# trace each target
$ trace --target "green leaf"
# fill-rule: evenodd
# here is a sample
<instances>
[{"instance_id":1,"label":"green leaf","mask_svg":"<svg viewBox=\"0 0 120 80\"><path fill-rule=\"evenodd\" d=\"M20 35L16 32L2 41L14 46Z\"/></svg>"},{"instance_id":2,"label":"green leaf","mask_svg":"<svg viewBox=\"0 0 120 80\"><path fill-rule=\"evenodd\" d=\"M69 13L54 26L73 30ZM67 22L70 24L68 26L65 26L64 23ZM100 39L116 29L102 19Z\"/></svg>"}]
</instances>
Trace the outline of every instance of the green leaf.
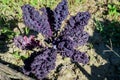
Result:
<instances>
[{"instance_id":1,"label":"green leaf","mask_svg":"<svg viewBox=\"0 0 120 80\"><path fill-rule=\"evenodd\" d=\"M4 4L8 4L10 0L2 0L3 5Z\"/></svg>"},{"instance_id":2,"label":"green leaf","mask_svg":"<svg viewBox=\"0 0 120 80\"><path fill-rule=\"evenodd\" d=\"M26 35L28 35L30 31L31 30L27 27L25 27L24 30Z\"/></svg>"},{"instance_id":3,"label":"green leaf","mask_svg":"<svg viewBox=\"0 0 120 80\"><path fill-rule=\"evenodd\" d=\"M111 9L112 7L112 5L108 4L108 8Z\"/></svg>"},{"instance_id":4,"label":"green leaf","mask_svg":"<svg viewBox=\"0 0 120 80\"><path fill-rule=\"evenodd\" d=\"M21 59L24 60L28 58L28 56L26 55L23 56L22 54Z\"/></svg>"},{"instance_id":5,"label":"green leaf","mask_svg":"<svg viewBox=\"0 0 120 80\"><path fill-rule=\"evenodd\" d=\"M20 59L21 58L20 53L21 52L15 51L14 51L12 55L16 58Z\"/></svg>"},{"instance_id":6,"label":"green leaf","mask_svg":"<svg viewBox=\"0 0 120 80\"><path fill-rule=\"evenodd\" d=\"M38 2L38 0L32 0L30 1L31 5L36 6L37 6Z\"/></svg>"}]
</instances>

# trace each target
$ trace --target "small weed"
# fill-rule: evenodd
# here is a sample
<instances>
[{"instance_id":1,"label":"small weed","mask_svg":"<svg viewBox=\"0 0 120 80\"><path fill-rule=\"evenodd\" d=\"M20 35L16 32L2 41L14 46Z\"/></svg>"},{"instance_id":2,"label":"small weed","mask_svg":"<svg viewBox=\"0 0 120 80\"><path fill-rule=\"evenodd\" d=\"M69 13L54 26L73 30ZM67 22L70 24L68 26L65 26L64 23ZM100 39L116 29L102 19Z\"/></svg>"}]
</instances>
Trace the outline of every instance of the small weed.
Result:
<instances>
[{"instance_id":1,"label":"small weed","mask_svg":"<svg viewBox=\"0 0 120 80\"><path fill-rule=\"evenodd\" d=\"M30 29L27 27L25 27L24 30L24 34L27 35L30 33Z\"/></svg>"},{"instance_id":2,"label":"small weed","mask_svg":"<svg viewBox=\"0 0 120 80\"><path fill-rule=\"evenodd\" d=\"M39 5L38 4L38 0L30 0L30 4L33 6Z\"/></svg>"},{"instance_id":3,"label":"small weed","mask_svg":"<svg viewBox=\"0 0 120 80\"><path fill-rule=\"evenodd\" d=\"M4 39L8 41L14 38L17 33L13 31L14 27L16 27L16 20L7 20L5 16L4 16L0 18L0 36L4 37Z\"/></svg>"},{"instance_id":4,"label":"small weed","mask_svg":"<svg viewBox=\"0 0 120 80\"><path fill-rule=\"evenodd\" d=\"M116 5L108 4L108 15L115 17L115 19L119 18L117 17L120 16L120 12L119 14L118 9Z\"/></svg>"},{"instance_id":5,"label":"small weed","mask_svg":"<svg viewBox=\"0 0 120 80\"><path fill-rule=\"evenodd\" d=\"M0 3L0 11L1 11L0 15L4 14L5 16L9 16L10 18L10 16L14 17L18 19L21 19L22 14L21 7L22 3L23 5L22 1L8 0L1 0Z\"/></svg>"},{"instance_id":6,"label":"small weed","mask_svg":"<svg viewBox=\"0 0 120 80\"><path fill-rule=\"evenodd\" d=\"M19 51L14 51L12 54L14 57L20 59L21 58L20 53Z\"/></svg>"},{"instance_id":7,"label":"small weed","mask_svg":"<svg viewBox=\"0 0 120 80\"><path fill-rule=\"evenodd\" d=\"M15 38L13 37L17 34L11 30L7 27L3 27L0 31L1 36L2 35L4 35L9 39Z\"/></svg>"},{"instance_id":8,"label":"small weed","mask_svg":"<svg viewBox=\"0 0 120 80\"><path fill-rule=\"evenodd\" d=\"M28 58L28 57L27 53L26 55L22 55L19 51L14 51L12 54L15 58L24 60L24 59Z\"/></svg>"},{"instance_id":9,"label":"small weed","mask_svg":"<svg viewBox=\"0 0 120 80\"><path fill-rule=\"evenodd\" d=\"M97 30L100 32L102 32L104 27L103 23L102 25L98 20L95 20L96 31Z\"/></svg>"}]
</instances>

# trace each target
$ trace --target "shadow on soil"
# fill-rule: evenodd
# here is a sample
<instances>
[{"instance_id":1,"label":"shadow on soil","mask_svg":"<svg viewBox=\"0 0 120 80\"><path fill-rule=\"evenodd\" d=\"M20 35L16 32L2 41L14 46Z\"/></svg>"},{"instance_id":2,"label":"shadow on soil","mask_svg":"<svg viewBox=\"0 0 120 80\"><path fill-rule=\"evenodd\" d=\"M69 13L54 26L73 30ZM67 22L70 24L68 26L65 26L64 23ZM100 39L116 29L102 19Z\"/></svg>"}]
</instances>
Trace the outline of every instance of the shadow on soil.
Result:
<instances>
[{"instance_id":1,"label":"shadow on soil","mask_svg":"<svg viewBox=\"0 0 120 80\"><path fill-rule=\"evenodd\" d=\"M13 40L11 39L15 36L15 32L13 31L16 26L17 28L17 23L19 22L15 19L13 19L7 20L7 17L2 15L0 17L0 53L4 53L8 51L8 44L10 44L10 39Z\"/></svg>"},{"instance_id":2,"label":"shadow on soil","mask_svg":"<svg viewBox=\"0 0 120 80\"><path fill-rule=\"evenodd\" d=\"M112 22L108 20L105 20L99 23L101 24L105 27L102 28L102 32L100 32L97 30L95 30L93 36L90 37L89 42L90 43L94 44L93 45L93 49L94 48L97 54L98 55L99 55L108 62L106 64L102 64L99 66L98 67L93 64L91 67L91 74L88 74L87 71L85 71L77 62L76 64L78 67L88 79L89 80L120 80L120 57L118 56L114 53L110 51L111 52L104 52L105 50L109 50L107 46L106 48L106 45L110 46L109 42L108 44L110 38L112 43L113 41L112 45L113 43L113 50L117 52L118 55L120 55L120 23L118 22Z\"/></svg>"}]
</instances>

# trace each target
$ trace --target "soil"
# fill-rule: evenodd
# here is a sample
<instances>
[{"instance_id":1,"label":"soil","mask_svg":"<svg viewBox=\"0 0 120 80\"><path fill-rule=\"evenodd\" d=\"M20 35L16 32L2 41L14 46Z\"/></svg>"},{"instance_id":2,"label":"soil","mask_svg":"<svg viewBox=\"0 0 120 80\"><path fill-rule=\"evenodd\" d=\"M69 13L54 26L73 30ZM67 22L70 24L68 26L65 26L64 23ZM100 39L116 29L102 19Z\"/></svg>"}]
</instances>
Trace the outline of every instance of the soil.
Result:
<instances>
[{"instance_id":1,"label":"soil","mask_svg":"<svg viewBox=\"0 0 120 80\"><path fill-rule=\"evenodd\" d=\"M120 57L115 54L114 52L110 51L107 52L106 50L110 50L109 49L104 42L103 43L102 36L95 30L94 19L95 18L104 21L104 18L111 20L112 19L108 16L107 15L103 16L103 12L106 10L106 6L103 5L106 5L108 3L107 0L102 1L100 0L91 0L87 1L87 0L86 1L80 4L73 7L71 5L70 10L70 15L75 15L77 12L82 11L86 11L88 10L91 14L91 19L90 19L88 24L86 27L85 31L87 31L88 32L90 36L89 40L87 44L81 47L78 47L79 50L87 53L90 59L89 63L85 65L79 63L75 63L71 62L69 58L62 58L59 54L57 55L56 68L49 73L46 78L52 80L68 80L66 79L73 80L120 80ZM12 53L15 51L19 51L21 55L25 55L26 53L28 54L32 52L28 51L23 51L15 47L13 43L9 44L7 44L7 51L3 53L1 51L0 56L0 64L3 60L3 62L7 62L10 63L9 65L13 64L20 67L25 64L22 62L23 61L13 56ZM20 30L24 30L21 28L23 28L26 26L22 23L18 23L18 28L19 26ZM119 56L120 54L120 50L117 48L113 49L116 51ZM113 3L119 2L117 0L113 0ZM17 31L18 29L16 28L13 30ZM40 38L40 40L43 40L43 38ZM37 36L41 36L40 34ZM11 67L14 68L14 66ZM17 69L18 71L20 70L18 69Z\"/></svg>"}]
</instances>

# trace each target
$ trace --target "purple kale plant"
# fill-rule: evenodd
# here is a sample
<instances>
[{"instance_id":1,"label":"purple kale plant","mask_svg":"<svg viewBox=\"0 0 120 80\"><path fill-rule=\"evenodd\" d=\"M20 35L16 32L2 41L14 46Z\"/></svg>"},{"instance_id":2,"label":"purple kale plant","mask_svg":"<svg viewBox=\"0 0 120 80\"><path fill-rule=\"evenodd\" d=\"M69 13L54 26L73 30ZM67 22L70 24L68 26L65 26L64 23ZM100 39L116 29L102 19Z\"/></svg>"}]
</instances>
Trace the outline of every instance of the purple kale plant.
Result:
<instances>
[{"instance_id":1,"label":"purple kale plant","mask_svg":"<svg viewBox=\"0 0 120 80\"><path fill-rule=\"evenodd\" d=\"M23 15L23 19L25 24L26 25L31 29L38 32L42 33L45 37L49 37L52 36L52 32L50 28L50 24L49 24L47 15L41 13L41 15L39 11L35 10L35 8L27 4L27 5L22 6Z\"/></svg>"},{"instance_id":2,"label":"purple kale plant","mask_svg":"<svg viewBox=\"0 0 120 80\"><path fill-rule=\"evenodd\" d=\"M21 50L26 50L24 49L28 50L26 49L30 50L38 46L40 46L40 44L38 40L35 40L34 36L31 35L30 37L24 36L24 37L22 36L18 36L14 38L14 42L17 47L23 49Z\"/></svg>"},{"instance_id":3,"label":"purple kale plant","mask_svg":"<svg viewBox=\"0 0 120 80\"><path fill-rule=\"evenodd\" d=\"M57 56L56 52L57 51L51 48L45 48L44 50L37 52L32 53L30 57L23 62L27 65L24 65L23 67L23 71L26 75L30 75L31 74L35 75L35 77L37 77L39 79L43 79L49 72L55 68L56 54Z\"/></svg>"},{"instance_id":4,"label":"purple kale plant","mask_svg":"<svg viewBox=\"0 0 120 80\"><path fill-rule=\"evenodd\" d=\"M60 29L62 22L67 16L69 12L68 11L68 4L67 6L68 2L66 0L62 0L62 2L60 2L54 10L53 12L54 14L54 19L53 28L56 32L57 31Z\"/></svg>"},{"instance_id":5,"label":"purple kale plant","mask_svg":"<svg viewBox=\"0 0 120 80\"><path fill-rule=\"evenodd\" d=\"M66 36L71 40L77 45L81 46L85 44L88 40L89 36L87 32L84 31L85 24L86 26L88 22L88 21L90 17L90 16L89 12L79 12L79 14L78 12L76 16L72 16L68 21L67 23L68 23L65 27L64 31L62 32L61 33L62 36Z\"/></svg>"},{"instance_id":6,"label":"purple kale plant","mask_svg":"<svg viewBox=\"0 0 120 80\"><path fill-rule=\"evenodd\" d=\"M58 31L60 31L61 26L62 22L68 15L69 14L68 9L68 5L67 0L62 0L57 6L54 10L49 9L51 8L46 7L42 8L39 10L34 10L36 9L28 4L22 6L23 15L23 19L26 26L27 26L31 29L40 33L45 37L45 42L49 44L52 44L52 47L42 47L42 49L41 50L36 52L34 51L29 58L28 58L24 61L24 65L22 69L24 74L28 75L32 75L31 74L38 79L44 79L49 72L55 68L55 64L56 58L57 53L64 57L68 57L72 60L70 61L86 64L89 62L89 59L87 55L83 52L81 52L75 49L77 46L81 46L87 43L89 37L88 33L84 31L84 27L87 25L88 21L90 18L90 13L86 11L87 12L78 12L75 16L71 16L69 20L65 23L67 23L63 31L62 30L58 36ZM35 47L39 46L39 42L37 41L32 37L26 38L28 37L17 36L19 37L15 37L14 42L17 47L23 49L31 49L34 47Z\"/></svg>"}]
</instances>

